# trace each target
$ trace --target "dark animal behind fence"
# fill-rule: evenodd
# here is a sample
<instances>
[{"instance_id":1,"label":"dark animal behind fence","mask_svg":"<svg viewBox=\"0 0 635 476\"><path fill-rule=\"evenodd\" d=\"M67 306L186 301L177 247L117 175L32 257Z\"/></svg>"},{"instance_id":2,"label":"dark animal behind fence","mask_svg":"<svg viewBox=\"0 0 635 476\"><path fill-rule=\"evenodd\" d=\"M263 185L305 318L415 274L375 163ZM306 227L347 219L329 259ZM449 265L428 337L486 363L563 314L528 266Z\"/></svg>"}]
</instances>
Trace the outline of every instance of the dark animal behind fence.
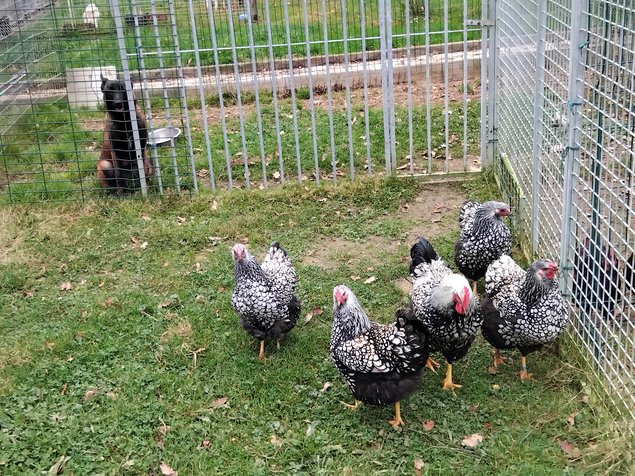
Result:
<instances>
[{"instance_id":1,"label":"dark animal behind fence","mask_svg":"<svg viewBox=\"0 0 635 476\"><path fill-rule=\"evenodd\" d=\"M118 194L134 191L140 187L136 144L134 138L133 129L125 83L119 80L109 80L102 76L101 88L107 113L102 151L97 166L97 175L101 185ZM152 173L150 162L146 157L146 147L148 136L144 115L135 100L136 123L139 135L140 153L143 158L145 176L149 177Z\"/></svg>"}]
</instances>

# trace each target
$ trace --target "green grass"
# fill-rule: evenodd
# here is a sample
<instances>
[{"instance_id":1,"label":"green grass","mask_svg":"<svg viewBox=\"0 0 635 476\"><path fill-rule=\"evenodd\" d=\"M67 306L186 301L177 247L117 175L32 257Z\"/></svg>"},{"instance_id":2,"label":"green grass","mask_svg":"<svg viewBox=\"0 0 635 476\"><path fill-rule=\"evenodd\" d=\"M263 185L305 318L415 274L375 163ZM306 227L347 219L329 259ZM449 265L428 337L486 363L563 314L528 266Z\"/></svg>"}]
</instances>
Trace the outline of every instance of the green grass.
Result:
<instances>
[{"instance_id":1,"label":"green grass","mask_svg":"<svg viewBox=\"0 0 635 476\"><path fill-rule=\"evenodd\" d=\"M103 112L68 108L68 102L60 101L54 104L37 104L0 142L1 167L9 183L0 193L0 203L76 199L101 196L95 176L95 167L103 135ZM175 170L180 174L182 190L191 190L193 182L185 130L176 112L172 122L183 129L183 137L176 143L176 168L168 146L157 149L165 187L175 189ZM287 98L278 102L284 170L289 180L297 181L297 168L291 99ZM261 94L264 155L268 180L275 183L274 174L280 167L277 155L277 139L271 94ZM248 104L244 124L248 168L253 187L261 186L263 182L257 115L253 104ZM217 181L222 185L228 182L223 135L220 121L211 119L213 114L218 117L218 98L210 97L208 102L210 151ZM295 114L298 122L301 169L304 177L313 177L315 170L310 110L299 101ZM317 169L324 180L331 180L332 164L327 107L316 107ZM209 168L199 100L188 101L195 171ZM244 164L239 120L235 112L227 121L227 138L233 179L245 187ZM370 108L369 119L371 164L375 171L385 170L383 112L380 108ZM366 173L366 147L363 103L352 104L352 114L355 119L352 129L352 144L354 167L358 175ZM346 110L342 109L333 112L335 154L337 170L345 175L349 175L349 149ZM426 105L413 106L414 159L420 171L427 170ZM407 163L409 154L407 109L399 106L396 110L396 150L399 166ZM445 153L443 105L433 105L431 111L431 148L441 156ZM468 105L468 154L479 155L480 102L472 100ZM460 138L463 134L463 103L450 103L449 137ZM162 102L153 100L154 127L162 127L165 122L161 115L164 108ZM461 139L450 143L451 157L459 158L461 169L463 150ZM180 111L179 100L171 100L172 111ZM433 172L444 166L444 161L434 162ZM326 95L316 96L326 105ZM209 185L209 179L202 178L199 183ZM246 95L247 103L253 100L253 96ZM225 98L228 106L233 98Z\"/></svg>"},{"instance_id":2,"label":"green grass","mask_svg":"<svg viewBox=\"0 0 635 476\"><path fill-rule=\"evenodd\" d=\"M386 322L404 298L393 282L407 273L408 233L415 230L425 233L435 224L428 215L409 219L398 211L419 197L431 207L440 192L481 199L496 195L491 177L481 176L464 184L428 185L408 179L363 180L332 186L287 187L265 192L204 193L192 199L168 198L139 202L128 201L11 207L1 210L0 251L0 474L36 474L47 470L64 455L70 458L63 474L159 474L162 461L184 474L414 474L413 460L422 459L425 474L626 474L629 468L627 441L614 435L611 417L585 383L589 377L568 351L563 360L547 350L530 356L529 363L536 379L529 383L519 382L511 366L495 377L486 372L490 350L479 340L455 370L456 381L464 385L456 397L441 391L441 376L425 372L421 389L402 405L405 427L395 431L387 424L392 409L365 406L353 414L338 403L351 397L328 357L332 286L343 282L351 285L373 318ZM295 262L300 279L298 291L306 311L321 306L325 313L297 326L279 350L267 346L268 359L263 365L256 360L257 343L241 329L229 303L233 280L229 246L247 236L250 249L260 256L272 239L281 241ZM330 238L349 241L350 261L338 261L326 268L305 264L310 252L330 247ZM442 255L449 258L457 233L456 210L432 217L444 226L432 241ZM464 435L481 433L485 440L473 450L460 446ZM571 442L581 453L575 458L564 453L557 440ZM370 286L350 279L350 275L378 277ZM425 420L436 422L432 431L422 428ZM368 238L386 246L368 246ZM333 383L329 391L321 391L327 381ZM577 413L572 427L566 417Z\"/></svg>"},{"instance_id":3,"label":"green grass","mask_svg":"<svg viewBox=\"0 0 635 476\"><path fill-rule=\"evenodd\" d=\"M63 73L66 67L80 67L114 65L120 70L121 64L114 22L107 0L94 0L101 12L98 33L61 35L64 25L71 23L67 3L59 2L53 11L21 27L20 34L0 42L0 63L7 65L16 64L15 70L9 69L6 73L17 72L28 57L30 78L35 80L36 74L45 77L56 72ZM186 66L195 65L195 55L190 52L194 47L194 31L202 51L200 57L202 66L214 64L210 27L204 1L194 2L195 28L191 25L187 2L175 2L175 17L182 62ZM136 51L138 40L145 54L145 68L159 68L159 58L153 54L157 51L155 32L153 26L140 26L138 39L133 28L125 27L125 41L128 54ZM289 34L292 44L292 55L300 57L306 56L306 39L302 1L289 2ZM309 37L315 43L310 46L311 55L325 54L322 8L320 2L310 1L307 8ZM232 64L231 41L228 16L224 10L214 13L219 62L223 64ZM344 39L340 0L326 0L327 36L329 40ZM449 41L463 41L463 0L450 0L448 17ZM283 4L271 2L270 7L271 36L273 44L287 45ZM234 46L239 47L237 61L251 61L251 53L244 47L250 44L247 24L238 19L239 11L233 11ZM444 42L444 17L442 2L431 0L430 5L430 43L435 44ZM425 45L424 17L420 14L423 2L416 0L411 4L410 31L419 34L411 37L411 46ZM175 45L170 23L161 23L158 28L165 67L174 67L177 63L176 56L171 52ZM346 0L348 38L359 38L361 33L359 0ZM380 36L377 3L365 2L365 30L367 38ZM253 26L253 45L268 45L264 3L258 1L260 21ZM394 1L392 14L393 20L392 29L394 36L406 33L405 14L405 1ZM480 1L468 0L468 18L480 18ZM269 53L268 48L255 48L256 61L267 62ZM273 48L274 58L286 58L288 54L286 45ZM335 54L344 52L342 41L329 44L329 54ZM157 13L169 13L168 1L156 1ZM362 47L361 41L349 41L348 52L360 52ZM366 50L379 50L379 39L369 39L366 44ZM73 10L74 17L81 22L84 4L78 5ZM131 70L140 68L137 56L133 55L129 58ZM406 46L405 38L395 37L393 48ZM149 3L138 4L138 11L150 13ZM469 31L469 40L480 38L480 31ZM122 15L130 14L129 6L123 2Z\"/></svg>"}]
</instances>

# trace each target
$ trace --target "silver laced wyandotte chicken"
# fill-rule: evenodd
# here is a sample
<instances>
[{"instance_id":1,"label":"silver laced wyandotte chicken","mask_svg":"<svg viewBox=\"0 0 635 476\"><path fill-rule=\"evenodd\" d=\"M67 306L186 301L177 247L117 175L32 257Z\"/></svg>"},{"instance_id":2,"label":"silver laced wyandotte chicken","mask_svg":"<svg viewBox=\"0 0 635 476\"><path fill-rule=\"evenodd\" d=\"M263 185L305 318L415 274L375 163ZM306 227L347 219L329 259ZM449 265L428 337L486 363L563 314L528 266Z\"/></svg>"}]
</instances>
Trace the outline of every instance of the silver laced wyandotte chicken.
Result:
<instances>
[{"instance_id":1,"label":"silver laced wyandotte chicken","mask_svg":"<svg viewBox=\"0 0 635 476\"><path fill-rule=\"evenodd\" d=\"M411 249L412 260L410 267L413 280L413 287L411 295L411 303L412 311L416 318L422 322L428 334L428 341L431 352L438 351L443 354L447 362L447 368L442 388L453 390L461 386L452 381L452 365L466 355L482 324L482 317L479 300L473 293L465 277L452 271L443 259L439 258L432 246L425 238L420 238ZM435 367L440 365L430 358L425 366L436 372Z\"/></svg>"},{"instance_id":2,"label":"silver laced wyandotte chicken","mask_svg":"<svg viewBox=\"0 0 635 476\"><path fill-rule=\"evenodd\" d=\"M361 306L356 296L348 287L341 285L335 287L333 293L333 321L330 345L330 351L333 361L355 398L355 405L350 405L343 402L348 408L357 409L362 402L375 405L395 405L395 417L389 422L395 427L403 424L400 411L400 402L416 390L419 384L421 372L428 358L428 353L425 332L420 323L404 309L397 311L395 323L383 324L372 322Z\"/></svg>"},{"instance_id":3,"label":"silver laced wyandotte chicken","mask_svg":"<svg viewBox=\"0 0 635 476\"><path fill-rule=\"evenodd\" d=\"M236 282L232 297L232 306L239 315L241 324L248 333L260 341L260 347L259 358L262 362L265 358L264 345L267 338L276 340L279 349L280 342L291 330L296 324L301 312L301 304L299 300L294 294L297 281L296 272L287 253L278 243L274 242L269 248L261 266L242 244L235 244L231 251L233 257Z\"/></svg>"},{"instance_id":4,"label":"silver laced wyandotte chicken","mask_svg":"<svg viewBox=\"0 0 635 476\"><path fill-rule=\"evenodd\" d=\"M484 276L489 265L502 255L511 253L511 232L503 222L502 218L511 214L509 205L495 201L488 201L482 204L472 201L466 201L460 209L459 220L461 232L459 240L455 244L455 262L460 272L468 279L473 281L473 290L476 294L476 282Z\"/></svg>"},{"instance_id":5,"label":"silver laced wyandotte chicken","mask_svg":"<svg viewBox=\"0 0 635 476\"><path fill-rule=\"evenodd\" d=\"M490 265L486 273L485 284L487 297L482 300L481 305L484 318L482 328L483 337L495 348L491 372L496 373L499 365L504 362L500 354L500 349L517 348L521 354L521 363L519 375L522 380L531 379L531 374L527 374L526 356L556 339L566 327L568 316L567 307L555 278L558 268L557 264L547 259L536 260L526 271L516 264L511 257L504 255Z\"/></svg>"}]
</instances>

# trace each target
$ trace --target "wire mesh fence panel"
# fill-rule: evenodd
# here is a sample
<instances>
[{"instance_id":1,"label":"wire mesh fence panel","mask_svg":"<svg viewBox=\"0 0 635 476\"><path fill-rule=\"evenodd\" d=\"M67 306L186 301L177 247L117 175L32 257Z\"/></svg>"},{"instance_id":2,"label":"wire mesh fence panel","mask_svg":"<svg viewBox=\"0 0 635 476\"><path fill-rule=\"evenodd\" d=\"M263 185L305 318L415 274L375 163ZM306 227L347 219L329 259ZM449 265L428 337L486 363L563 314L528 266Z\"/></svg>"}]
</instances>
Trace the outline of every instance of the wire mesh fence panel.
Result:
<instances>
[{"instance_id":1,"label":"wire mesh fence panel","mask_svg":"<svg viewBox=\"0 0 635 476\"><path fill-rule=\"evenodd\" d=\"M91 3L41 1L0 3L0 34L0 109L5 119L2 123L0 201L7 203L47 200L72 200L115 195L138 196L168 193L196 193L199 189L264 188L285 183L347 179L363 174L421 174L479 170L481 106L488 93L487 68L481 68L481 47L487 48L488 28L482 21L482 2L477 0L384 0L370 3L357 0L308 0L277 3L248 0L96 0ZM106 111L101 76L123 85L122 111Z\"/></svg>"},{"instance_id":2,"label":"wire mesh fence panel","mask_svg":"<svg viewBox=\"0 0 635 476\"><path fill-rule=\"evenodd\" d=\"M499 0L498 9L500 57L499 131L501 159L497 168L508 189L523 199L520 222L531 255L560 258L563 293L570 298L572 319L571 333L614 406L630 422L635 414L635 320L633 292L634 228L632 192L635 129L634 88L635 6L624 0L537 0L533 3Z\"/></svg>"}]
</instances>

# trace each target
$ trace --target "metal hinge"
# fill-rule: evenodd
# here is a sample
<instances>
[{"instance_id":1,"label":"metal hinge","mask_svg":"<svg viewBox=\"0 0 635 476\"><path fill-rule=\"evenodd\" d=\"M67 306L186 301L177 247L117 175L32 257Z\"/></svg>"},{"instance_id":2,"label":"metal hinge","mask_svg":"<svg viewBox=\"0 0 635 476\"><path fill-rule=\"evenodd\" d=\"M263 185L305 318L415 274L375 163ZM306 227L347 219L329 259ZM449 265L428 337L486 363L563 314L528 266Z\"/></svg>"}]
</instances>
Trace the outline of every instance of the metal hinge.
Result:
<instances>
[{"instance_id":1,"label":"metal hinge","mask_svg":"<svg viewBox=\"0 0 635 476\"><path fill-rule=\"evenodd\" d=\"M468 19L464 22L466 26L495 26L495 21L493 20L484 20L484 21L479 19L477 20L472 19Z\"/></svg>"}]
</instances>

